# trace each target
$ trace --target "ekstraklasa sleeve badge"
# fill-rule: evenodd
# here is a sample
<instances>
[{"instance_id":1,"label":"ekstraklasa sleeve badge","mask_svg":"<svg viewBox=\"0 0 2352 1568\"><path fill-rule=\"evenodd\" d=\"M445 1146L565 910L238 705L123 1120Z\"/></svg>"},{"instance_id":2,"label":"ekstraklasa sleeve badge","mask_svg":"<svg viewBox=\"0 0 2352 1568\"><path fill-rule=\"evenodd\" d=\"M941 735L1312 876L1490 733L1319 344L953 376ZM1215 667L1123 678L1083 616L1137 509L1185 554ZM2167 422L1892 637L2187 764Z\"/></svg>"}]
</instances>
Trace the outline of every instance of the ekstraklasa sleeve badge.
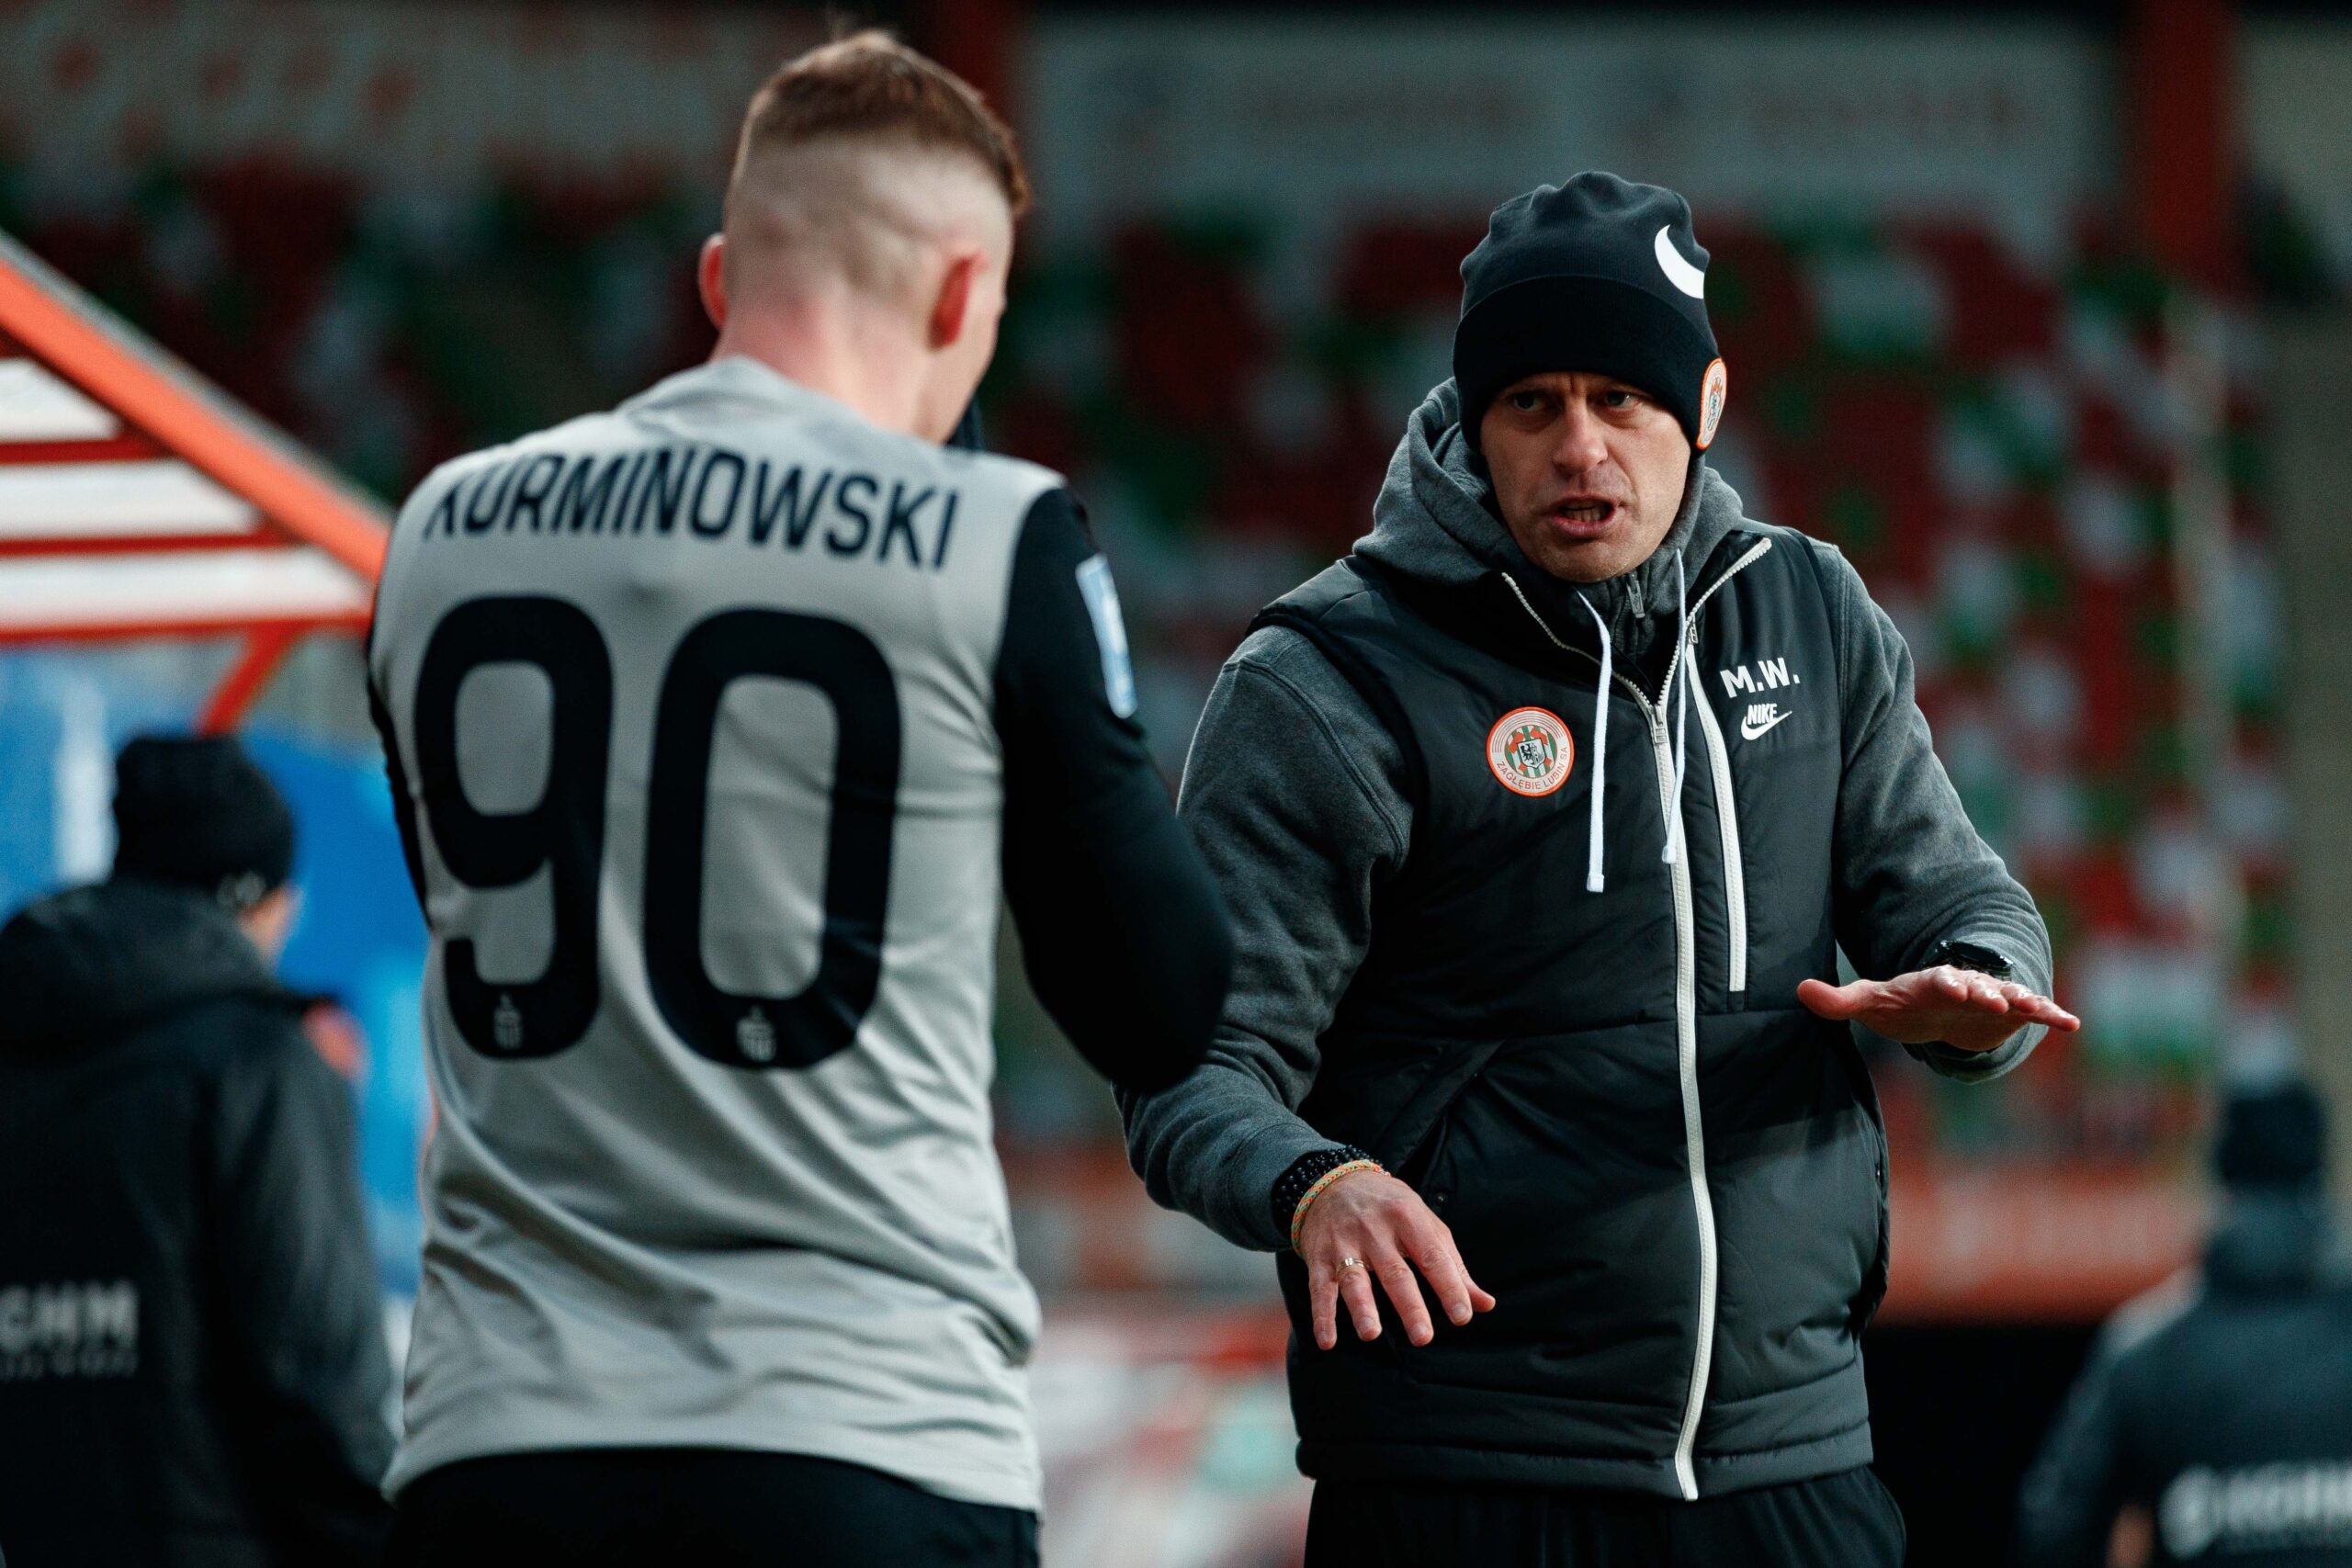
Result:
<instances>
[{"instance_id":1,"label":"ekstraklasa sleeve badge","mask_svg":"<svg viewBox=\"0 0 2352 1568\"><path fill-rule=\"evenodd\" d=\"M1532 796L1548 795L1566 784L1575 762L1575 745L1567 728L1556 715L1539 707L1524 707L1505 715L1489 731L1487 743L1488 765L1498 781L1513 793Z\"/></svg>"}]
</instances>

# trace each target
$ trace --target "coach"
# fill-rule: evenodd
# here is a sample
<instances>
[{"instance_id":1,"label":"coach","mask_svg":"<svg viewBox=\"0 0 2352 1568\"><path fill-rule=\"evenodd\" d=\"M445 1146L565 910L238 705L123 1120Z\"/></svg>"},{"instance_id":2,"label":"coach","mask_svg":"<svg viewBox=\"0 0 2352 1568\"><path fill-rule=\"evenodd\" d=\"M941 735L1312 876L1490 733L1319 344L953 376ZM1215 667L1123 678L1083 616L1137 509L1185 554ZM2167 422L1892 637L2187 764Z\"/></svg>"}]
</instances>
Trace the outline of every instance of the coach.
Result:
<instances>
[{"instance_id":1,"label":"coach","mask_svg":"<svg viewBox=\"0 0 2352 1568\"><path fill-rule=\"evenodd\" d=\"M1125 1102L1131 1157L1154 1195L1244 1246L1280 1252L1301 1468L1316 1478L1309 1564L1895 1563L1901 1520L1874 1479L1859 1339L1887 1280L1886 1149L1870 1078L1847 1030L1856 1018L1950 1077L1981 1080L2013 1067L2046 1027L2076 1027L2051 1000L2047 936L2031 901L1974 831L1930 746L1905 644L1835 548L1754 520L1703 461L1726 395L1687 203L1672 192L1590 173L1505 203L1466 263L1453 374L1414 414L1355 552L1272 606L1221 674L1192 749L1181 809L1223 882L1239 941L1235 984L1210 1061L1173 1089ZM1839 948L1871 979L1835 985Z\"/></svg>"}]
</instances>

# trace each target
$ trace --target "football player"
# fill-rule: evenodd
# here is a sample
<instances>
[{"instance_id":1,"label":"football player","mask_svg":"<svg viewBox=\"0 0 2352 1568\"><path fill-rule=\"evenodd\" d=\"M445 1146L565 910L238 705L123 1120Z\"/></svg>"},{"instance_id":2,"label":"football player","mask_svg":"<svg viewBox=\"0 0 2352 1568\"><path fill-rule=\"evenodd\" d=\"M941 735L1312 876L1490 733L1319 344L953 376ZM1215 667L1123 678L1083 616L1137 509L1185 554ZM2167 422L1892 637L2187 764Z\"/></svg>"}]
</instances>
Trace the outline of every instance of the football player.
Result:
<instances>
[{"instance_id":1,"label":"football player","mask_svg":"<svg viewBox=\"0 0 2352 1568\"><path fill-rule=\"evenodd\" d=\"M1124 1087L1165 1087L1197 1062L1219 1012L1231 961L1227 915L1148 758L1114 588L1080 507L1056 473L948 446L994 348L1025 177L1010 135L966 83L884 35L859 34L793 61L754 96L699 287L719 335L712 358L617 407L447 465L421 485L398 519L371 640L370 677L413 874L432 931L424 1020L438 1122L426 1164L428 1227L397 1461L395 1562L1031 1563L1040 1477L1023 1377L1039 1307L1014 1265L989 1108L1000 899L1011 905L1039 998L1093 1064Z\"/></svg>"}]
</instances>

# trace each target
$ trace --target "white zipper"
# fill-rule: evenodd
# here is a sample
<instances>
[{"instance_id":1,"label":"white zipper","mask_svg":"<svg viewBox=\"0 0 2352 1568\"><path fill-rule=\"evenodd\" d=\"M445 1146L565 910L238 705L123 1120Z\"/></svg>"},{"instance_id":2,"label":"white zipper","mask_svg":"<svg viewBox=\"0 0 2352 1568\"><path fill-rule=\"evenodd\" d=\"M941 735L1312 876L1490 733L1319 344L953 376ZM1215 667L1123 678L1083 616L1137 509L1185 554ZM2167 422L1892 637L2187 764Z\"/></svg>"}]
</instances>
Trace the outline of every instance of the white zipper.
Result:
<instances>
[{"instance_id":1,"label":"white zipper","mask_svg":"<svg viewBox=\"0 0 2352 1568\"><path fill-rule=\"evenodd\" d=\"M1746 991L1748 958L1744 871L1735 797L1726 746L1711 702L1702 691L1699 707L1701 723L1711 762L1720 827L1728 919L1728 990L1735 994ZM1685 648L1686 681L1696 682L1700 674L1693 648Z\"/></svg>"},{"instance_id":2,"label":"white zipper","mask_svg":"<svg viewBox=\"0 0 2352 1568\"><path fill-rule=\"evenodd\" d=\"M1711 1370L1720 1266L1712 1196L1708 1187L1702 1114L1699 1098L1696 1025L1695 921L1686 853L1676 853L1670 866L1677 947L1676 1015L1679 1081L1683 1111L1687 1159L1699 1237L1700 1303L1691 1378L1675 1451L1674 1472L1683 1499L1696 1502L1695 1445ZM1654 705L1643 690L1622 675L1615 677L1630 693L1649 723L1663 815L1669 836L1679 840L1683 829L1673 797L1674 761L1663 713L1678 662L1688 662L1694 674L1698 613L1724 583L1770 550L1772 540L1765 538L1734 562L1685 612L1682 642ZM1738 976L1745 987L1744 880L1736 854L1726 855L1727 897L1737 887ZM1713 736L1719 798L1728 800L1728 763L1722 759L1708 699L1702 694L1702 731ZM1507 574L1504 580L1547 637L1562 649L1594 656L1560 640Z\"/></svg>"},{"instance_id":3,"label":"white zipper","mask_svg":"<svg viewBox=\"0 0 2352 1568\"><path fill-rule=\"evenodd\" d=\"M1720 1267L1713 1210L1708 1183L1702 1114L1699 1097L1696 1024L1695 924L1686 853L1676 853L1671 865L1677 939L1677 1021L1678 1055L1689 1170L1700 1244L1700 1307L1691 1380L1675 1453L1675 1474L1685 1501L1696 1501L1695 1445L1711 1371ZM1662 813L1668 818L1668 834L1680 837L1683 828L1669 787L1675 768L1662 713L1677 661L1684 665L1686 681L1696 678L1695 643L1700 611L1727 581L1770 549L1769 536L1740 557L1685 611L1682 644L1661 688L1659 712L1652 716L1652 734L1659 775ZM1725 855L1726 896L1734 913L1736 989L1745 989L1744 878L1736 848ZM1727 760L1723 759L1710 699L1701 692L1702 729L1710 739L1722 820L1731 839Z\"/></svg>"},{"instance_id":4,"label":"white zipper","mask_svg":"<svg viewBox=\"0 0 2352 1568\"><path fill-rule=\"evenodd\" d=\"M1695 978L1695 924L1686 855L1677 853L1671 864L1677 948L1676 1018L1679 1073L1690 1178L1699 1237L1700 1298L1691 1379L1675 1452L1675 1473L1685 1501L1699 1498L1693 1455L1711 1368L1719 1271L1717 1241L1707 1169L1698 1082ZM1661 713L1653 710L1649 715L1654 750L1659 769L1661 807L1668 815L1669 833L1679 836L1682 829L1671 803L1672 752Z\"/></svg>"},{"instance_id":5,"label":"white zipper","mask_svg":"<svg viewBox=\"0 0 2352 1568\"><path fill-rule=\"evenodd\" d=\"M1721 577L1708 586L1697 601L1689 605L1684 615L1683 639L1685 652L1696 646L1698 616L1709 601L1734 577L1770 550L1772 540L1764 537L1729 566ZM1668 673L1656 700L1662 706L1666 702L1673 678L1672 667L1669 663ZM1551 640L1564 649L1567 647L1554 636ZM1548 626L1544 627L1547 637L1551 635ZM1539 626L1544 625L1538 616ZM1522 605L1527 603L1521 595Z\"/></svg>"}]
</instances>

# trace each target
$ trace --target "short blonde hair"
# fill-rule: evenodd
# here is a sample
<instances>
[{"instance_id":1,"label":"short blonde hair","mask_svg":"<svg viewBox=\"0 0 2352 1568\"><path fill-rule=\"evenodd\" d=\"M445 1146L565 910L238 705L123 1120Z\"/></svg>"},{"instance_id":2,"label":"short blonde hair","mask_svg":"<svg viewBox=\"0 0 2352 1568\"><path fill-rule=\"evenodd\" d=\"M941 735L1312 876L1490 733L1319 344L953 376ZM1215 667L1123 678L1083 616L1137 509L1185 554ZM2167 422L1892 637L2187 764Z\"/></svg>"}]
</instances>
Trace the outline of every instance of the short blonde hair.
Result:
<instances>
[{"instance_id":1,"label":"short blonde hair","mask_svg":"<svg viewBox=\"0 0 2352 1568\"><path fill-rule=\"evenodd\" d=\"M1012 134L968 83L885 32L869 28L814 49L786 63L754 94L742 124L729 196L730 210L746 168L760 155L831 139L870 138L968 154L988 171L1016 220L1028 209L1031 187Z\"/></svg>"}]
</instances>

